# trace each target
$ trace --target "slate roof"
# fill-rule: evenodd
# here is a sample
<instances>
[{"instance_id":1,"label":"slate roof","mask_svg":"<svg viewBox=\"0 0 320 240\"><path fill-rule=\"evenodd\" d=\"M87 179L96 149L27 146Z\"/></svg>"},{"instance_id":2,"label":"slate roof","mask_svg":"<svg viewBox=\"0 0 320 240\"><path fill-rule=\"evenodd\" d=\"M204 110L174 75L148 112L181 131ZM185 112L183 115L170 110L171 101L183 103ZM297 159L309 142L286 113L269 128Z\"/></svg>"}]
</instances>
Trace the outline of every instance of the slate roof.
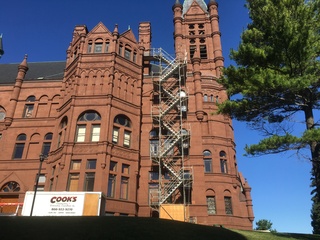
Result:
<instances>
[{"instance_id":1,"label":"slate roof","mask_svg":"<svg viewBox=\"0 0 320 240\"><path fill-rule=\"evenodd\" d=\"M205 12L207 11L207 7L206 3L202 0L185 0L183 4L183 15L188 11L194 1L196 1L199 5Z\"/></svg>"},{"instance_id":2,"label":"slate roof","mask_svg":"<svg viewBox=\"0 0 320 240\"><path fill-rule=\"evenodd\" d=\"M28 63L28 68L29 68L26 74L26 76L24 80L37 80L35 79L43 80L41 79L48 80L52 80L63 79L64 71L66 65L66 61L59 61L55 62L34 62ZM0 64L0 84L7 84L14 83L17 76L19 63L14 63L12 64Z\"/></svg>"}]
</instances>

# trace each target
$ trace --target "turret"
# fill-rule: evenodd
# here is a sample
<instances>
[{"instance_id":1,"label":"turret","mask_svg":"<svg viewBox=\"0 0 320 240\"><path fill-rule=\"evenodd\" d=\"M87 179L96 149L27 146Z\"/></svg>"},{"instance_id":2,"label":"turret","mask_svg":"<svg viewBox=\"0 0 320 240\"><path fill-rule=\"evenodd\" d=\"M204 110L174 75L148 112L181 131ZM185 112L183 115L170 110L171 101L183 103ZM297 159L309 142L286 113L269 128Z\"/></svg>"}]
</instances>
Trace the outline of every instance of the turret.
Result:
<instances>
[{"instance_id":1,"label":"turret","mask_svg":"<svg viewBox=\"0 0 320 240\"><path fill-rule=\"evenodd\" d=\"M4 53L3 46L2 37L2 33L0 36L0 59L1 57Z\"/></svg>"},{"instance_id":2,"label":"turret","mask_svg":"<svg viewBox=\"0 0 320 240\"><path fill-rule=\"evenodd\" d=\"M8 110L8 114L6 118L6 126L10 126L12 122L16 108L16 107L20 93L22 84L26 74L28 70L27 60L27 56L26 54L23 60L19 65L18 67L18 71L15 83L12 94L10 100L10 106Z\"/></svg>"}]
</instances>

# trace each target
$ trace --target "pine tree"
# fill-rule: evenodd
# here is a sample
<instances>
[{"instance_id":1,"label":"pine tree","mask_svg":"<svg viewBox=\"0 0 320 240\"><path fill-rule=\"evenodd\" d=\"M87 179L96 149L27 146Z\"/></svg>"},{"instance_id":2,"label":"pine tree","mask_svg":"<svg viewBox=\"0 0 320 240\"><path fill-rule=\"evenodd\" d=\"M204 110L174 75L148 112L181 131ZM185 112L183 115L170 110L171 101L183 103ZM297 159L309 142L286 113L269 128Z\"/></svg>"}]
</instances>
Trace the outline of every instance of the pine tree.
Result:
<instances>
[{"instance_id":1,"label":"pine tree","mask_svg":"<svg viewBox=\"0 0 320 240\"><path fill-rule=\"evenodd\" d=\"M311 149L310 159L312 163L312 185L314 189L312 193L313 206L311 211L313 229L314 233L320 233L320 135L319 122L314 118L314 113L320 109L320 57L320 0L247 0L246 8L248 8L251 21L246 30L242 33L241 40L238 50L232 50L230 56L235 62L237 66L229 66L223 70L224 75L220 80L221 84L226 88L230 99L222 103L219 107L219 113L227 114L238 120L247 122L251 127L264 133L266 137L258 143L245 148L247 155L259 156L265 154L278 153L291 150L299 151L305 148ZM297 136L292 129L292 120L302 115L306 127L303 134Z\"/></svg>"}]
</instances>

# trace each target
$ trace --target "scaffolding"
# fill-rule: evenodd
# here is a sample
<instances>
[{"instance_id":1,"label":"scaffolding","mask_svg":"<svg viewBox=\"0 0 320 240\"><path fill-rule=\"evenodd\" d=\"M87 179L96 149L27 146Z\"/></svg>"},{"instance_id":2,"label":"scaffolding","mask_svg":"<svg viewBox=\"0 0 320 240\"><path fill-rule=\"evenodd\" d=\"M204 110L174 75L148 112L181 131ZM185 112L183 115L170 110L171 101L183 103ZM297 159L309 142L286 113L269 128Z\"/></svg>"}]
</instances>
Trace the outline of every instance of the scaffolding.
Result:
<instances>
[{"instance_id":1,"label":"scaffolding","mask_svg":"<svg viewBox=\"0 0 320 240\"><path fill-rule=\"evenodd\" d=\"M192 168L185 164L188 157L190 142L190 127L186 122L188 106L188 94L185 86L186 78L186 60L174 58L161 49L152 49L145 55L149 59L152 67L151 73L153 85L153 102L151 112L153 129L157 129L154 139L150 145L150 157L155 167L158 167L158 188L150 192L149 201L149 205L158 212L162 204L182 204L185 206L190 203L192 183ZM188 218L184 213L184 221Z\"/></svg>"}]
</instances>

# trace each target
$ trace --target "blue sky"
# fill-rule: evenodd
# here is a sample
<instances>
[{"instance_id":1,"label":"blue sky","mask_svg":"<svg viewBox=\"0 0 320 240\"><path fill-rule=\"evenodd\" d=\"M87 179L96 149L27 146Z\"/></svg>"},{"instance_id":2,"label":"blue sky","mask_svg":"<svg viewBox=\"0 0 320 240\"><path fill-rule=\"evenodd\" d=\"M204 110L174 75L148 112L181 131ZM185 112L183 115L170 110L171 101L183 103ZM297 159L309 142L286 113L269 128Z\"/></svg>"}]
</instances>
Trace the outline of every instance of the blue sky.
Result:
<instances>
[{"instance_id":1,"label":"blue sky","mask_svg":"<svg viewBox=\"0 0 320 240\"><path fill-rule=\"evenodd\" d=\"M33 0L25 1L1 1L0 33L3 33L4 54L0 61L0 63L16 63L22 61L24 54L28 54L28 62L66 60L66 50L72 37L72 33L75 26L85 24L90 30L101 21L111 32L118 23L120 32L126 31L130 25L137 37L138 23L144 21L150 21L152 26L152 47L163 47L168 53L173 53L173 20L171 7L176 0L164 0L134 1L130 0L112 1L63 0L47 1ZM243 149L245 145L258 142L261 136L257 133L247 128L245 123L234 121L235 137L237 145L237 157L239 169L252 187L252 195L254 207L255 220L266 219L271 220L275 229L280 232L290 232L311 233L310 218L311 201L310 175L311 165L307 160L298 158L294 153L272 155L256 158L243 157ZM248 11L244 6L246 0L216 0L219 4L220 24L220 29L222 33L222 44L225 60L225 65L231 64L228 56L231 48L236 49L240 41L240 35L249 22Z\"/></svg>"}]
</instances>

